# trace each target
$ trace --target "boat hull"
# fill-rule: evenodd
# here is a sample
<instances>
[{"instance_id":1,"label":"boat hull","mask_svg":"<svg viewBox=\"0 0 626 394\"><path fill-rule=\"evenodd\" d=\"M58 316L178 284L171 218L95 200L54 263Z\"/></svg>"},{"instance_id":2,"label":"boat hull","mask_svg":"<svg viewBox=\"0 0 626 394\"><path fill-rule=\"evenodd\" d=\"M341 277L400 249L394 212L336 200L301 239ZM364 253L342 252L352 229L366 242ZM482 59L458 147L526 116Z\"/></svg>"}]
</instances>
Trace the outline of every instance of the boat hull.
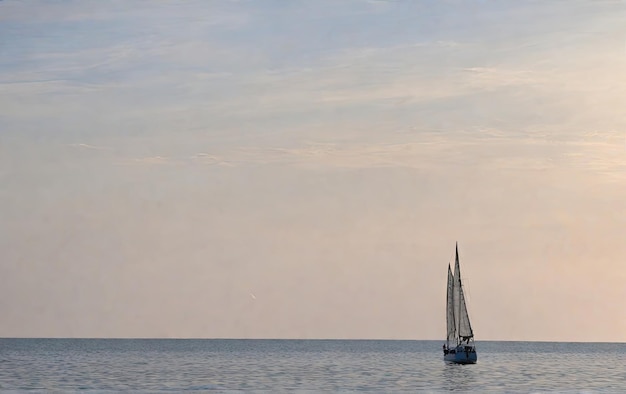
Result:
<instances>
[{"instance_id":1,"label":"boat hull","mask_svg":"<svg viewBox=\"0 0 626 394\"><path fill-rule=\"evenodd\" d=\"M475 350L471 351L466 351L462 349L458 349L458 351L452 351L444 355L444 361L447 362L461 364L475 364L477 361L477 354Z\"/></svg>"}]
</instances>

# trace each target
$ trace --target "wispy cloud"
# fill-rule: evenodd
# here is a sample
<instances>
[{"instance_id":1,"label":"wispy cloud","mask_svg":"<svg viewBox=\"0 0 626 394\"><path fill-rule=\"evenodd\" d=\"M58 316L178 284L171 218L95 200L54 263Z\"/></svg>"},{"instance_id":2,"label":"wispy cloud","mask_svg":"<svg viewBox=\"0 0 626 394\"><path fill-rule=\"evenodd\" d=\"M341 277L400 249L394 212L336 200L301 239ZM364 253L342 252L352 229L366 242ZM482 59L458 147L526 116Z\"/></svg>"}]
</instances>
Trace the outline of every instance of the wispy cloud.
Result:
<instances>
[{"instance_id":1,"label":"wispy cloud","mask_svg":"<svg viewBox=\"0 0 626 394\"><path fill-rule=\"evenodd\" d=\"M144 157L136 158L124 159L117 161L118 164L127 165L135 164L136 165L166 165L175 164L178 162L173 159L168 157L158 156L152 156L150 157Z\"/></svg>"},{"instance_id":2,"label":"wispy cloud","mask_svg":"<svg viewBox=\"0 0 626 394\"><path fill-rule=\"evenodd\" d=\"M234 163L226 161L220 156L212 155L208 153L198 153L190 157L193 163L197 163L207 165L231 166L234 166Z\"/></svg>"},{"instance_id":3,"label":"wispy cloud","mask_svg":"<svg viewBox=\"0 0 626 394\"><path fill-rule=\"evenodd\" d=\"M161 156L161 155L142 157L129 157L121 159L116 159L114 162L119 165L147 165L151 166L166 165L182 165L186 166L191 165L221 166L232 167L237 163L226 160L222 157L205 153L198 153L191 156ZM231 155L231 159L237 159L237 156ZM239 156L239 160L243 159Z\"/></svg>"},{"instance_id":4,"label":"wispy cloud","mask_svg":"<svg viewBox=\"0 0 626 394\"><path fill-rule=\"evenodd\" d=\"M81 149L94 150L107 150L111 148L103 146L99 146L83 143L73 143L68 145L69 146L73 148Z\"/></svg>"}]
</instances>

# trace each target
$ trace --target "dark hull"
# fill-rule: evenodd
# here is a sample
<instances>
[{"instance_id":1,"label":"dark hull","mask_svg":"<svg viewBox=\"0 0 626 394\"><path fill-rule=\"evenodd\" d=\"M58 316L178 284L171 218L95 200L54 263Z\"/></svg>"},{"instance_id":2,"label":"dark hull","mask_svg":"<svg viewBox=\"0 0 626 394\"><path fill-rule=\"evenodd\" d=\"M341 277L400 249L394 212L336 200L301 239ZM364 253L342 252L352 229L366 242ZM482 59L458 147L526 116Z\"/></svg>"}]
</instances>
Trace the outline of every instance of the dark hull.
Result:
<instances>
[{"instance_id":1,"label":"dark hull","mask_svg":"<svg viewBox=\"0 0 626 394\"><path fill-rule=\"evenodd\" d=\"M477 354L475 350L473 351L467 352L463 350L459 350L458 352L444 354L444 361L452 363L463 364L475 364L477 361Z\"/></svg>"}]
</instances>

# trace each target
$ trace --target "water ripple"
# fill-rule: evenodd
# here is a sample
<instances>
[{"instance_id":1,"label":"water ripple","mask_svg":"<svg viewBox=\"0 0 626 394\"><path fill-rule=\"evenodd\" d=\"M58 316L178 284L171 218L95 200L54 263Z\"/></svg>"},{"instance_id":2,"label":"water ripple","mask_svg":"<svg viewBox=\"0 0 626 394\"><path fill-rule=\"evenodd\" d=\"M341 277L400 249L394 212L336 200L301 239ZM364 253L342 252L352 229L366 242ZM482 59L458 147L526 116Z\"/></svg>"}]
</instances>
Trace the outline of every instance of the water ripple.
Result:
<instances>
[{"instance_id":1,"label":"water ripple","mask_svg":"<svg viewBox=\"0 0 626 394\"><path fill-rule=\"evenodd\" d=\"M78 391L99 392L129 391L140 392L169 391L220 392L239 391L306 392L329 391L354 391L499 392L530 393L552 391L577 393L621 392L626 389L626 344L488 342L478 343L479 363L468 366L443 363L438 341L340 341L252 340L136 340L0 339L0 391Z\"/></svg>"}]
</instances>

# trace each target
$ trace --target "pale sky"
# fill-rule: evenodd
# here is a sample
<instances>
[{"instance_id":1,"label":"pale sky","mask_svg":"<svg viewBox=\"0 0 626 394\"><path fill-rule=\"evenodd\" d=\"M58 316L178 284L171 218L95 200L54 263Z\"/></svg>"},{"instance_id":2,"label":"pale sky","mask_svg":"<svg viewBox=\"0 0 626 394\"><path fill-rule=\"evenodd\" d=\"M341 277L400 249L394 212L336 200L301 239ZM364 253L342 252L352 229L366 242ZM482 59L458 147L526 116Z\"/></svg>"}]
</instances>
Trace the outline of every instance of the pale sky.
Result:
<instances>
[{"instance_id":1,"label":"pale sky","mask_svg":"<svg viewBox=\"0 0 626 394\"><path fill-rule=\"evenodd\" d=\"M458 241L471 321L478 340L626 341L626 3L622 1L228 1L0 1L0 337L141 337L445 339L446 270Z\"/></svg>"}]
</instances>

